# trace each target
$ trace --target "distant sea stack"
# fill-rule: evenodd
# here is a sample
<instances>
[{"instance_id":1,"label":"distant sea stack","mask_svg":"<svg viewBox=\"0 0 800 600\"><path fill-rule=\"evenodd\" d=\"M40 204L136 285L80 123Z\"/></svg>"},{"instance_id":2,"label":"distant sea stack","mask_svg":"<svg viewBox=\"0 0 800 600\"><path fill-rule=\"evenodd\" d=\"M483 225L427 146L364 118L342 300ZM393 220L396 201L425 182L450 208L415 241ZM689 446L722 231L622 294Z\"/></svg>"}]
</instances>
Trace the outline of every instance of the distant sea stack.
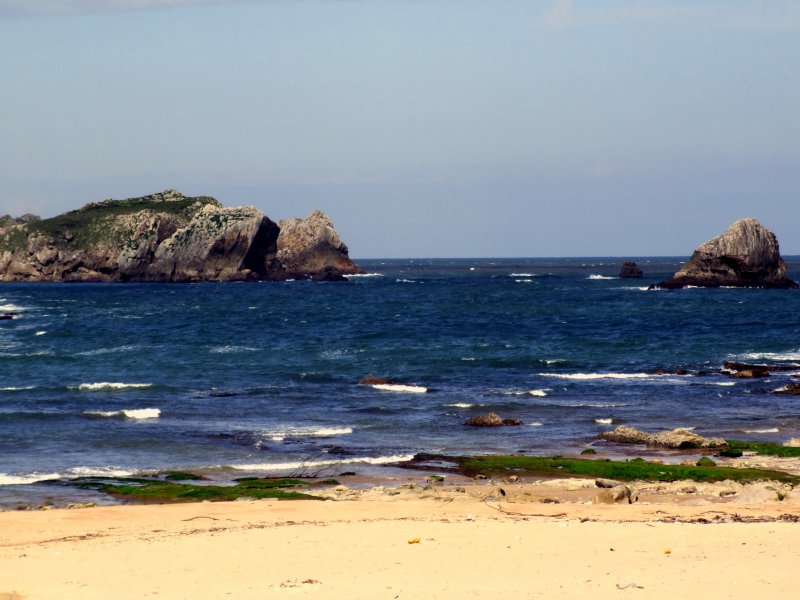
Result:
<instances>
[{"instance_id":1,"label":"distant sea stack","mask_svg":"<svg viewBox=\"0 0 800 600\"><path fill-rule=\"evenodd\" d=\"M745 218L735 222L722 234L704 243L697 248L688 262L670 279L651 287L676 289L688 286L713 287L720 287L724 286L781 289L798 289L798 283L786 277L786 265L779 252L779 245L775 235L753 218Z\"/></svg>"},{"instance_id":2,"label":"distant sea stack","mask_svg":"<svg viewBox=\"0 0 800 600\"><path fill-rule=\"evenodd\" d=\"M642 269L638 266L636 262L630 261L625 261L621 266L619 274L619 278L627 279L634 278L642 278L644 274Z\"/></svg>"},{"instance_id":3,"label":"distant sea stack","mask_svg":"<svg viewBox=\"0 0 800 600\"><path fill-rule=\"evenodd\" d=\"M0 281L121 281L166 282L275 280L299 279L340 280L346 275L360 273L361 269L349 259L347 246L341 241L328 217L317 210L307 218L275 223L255 207L224 207L212 197L187 197L174 189L144 197L96 202L49 219L26 215L20 218L0 217Z\"/></svg>"}]
</instances>

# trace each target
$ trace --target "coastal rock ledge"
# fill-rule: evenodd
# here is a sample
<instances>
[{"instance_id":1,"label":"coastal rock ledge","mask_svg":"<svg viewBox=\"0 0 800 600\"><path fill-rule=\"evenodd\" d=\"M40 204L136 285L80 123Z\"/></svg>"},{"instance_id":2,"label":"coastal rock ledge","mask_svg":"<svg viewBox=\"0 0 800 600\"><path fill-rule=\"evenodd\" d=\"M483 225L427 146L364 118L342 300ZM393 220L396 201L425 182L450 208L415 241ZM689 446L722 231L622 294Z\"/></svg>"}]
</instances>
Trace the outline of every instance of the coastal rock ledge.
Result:
<instances>
[{"instance_id":1,"label":"coastal rock ledge","mask_svg":"<svg viewBox=\"0 0 800 600\"><path fill-rule=\"evenodd\" d=\"M786 265L779 252L779 245L775 235L756 220L751 218L744 218L735 222L722 234L704 243L697 248L688 262L670 279L655 285L650 288L677 289L688 286L709 287L741 287L783 289L798 289L798 283L786 277Z\"/></svg>"},{"instance_id":2,"label":"coastal rock ledge","mask_svg":"<svg viewBox=\"0 0 800 600\"><path fill-rule=\"evenodd\" d=\"M347 275L363 272L349 259L347 246L340 240L329 218L317 210L307 218L275 223L255 207L224 207L212 197L187 197L174 189L144 197L96 202L49 219L41 219L28 214L20 218L0 217L0 281L121 281L166 282L274 280L300 279L341 280Z\"/></svg>"}]
</instances>

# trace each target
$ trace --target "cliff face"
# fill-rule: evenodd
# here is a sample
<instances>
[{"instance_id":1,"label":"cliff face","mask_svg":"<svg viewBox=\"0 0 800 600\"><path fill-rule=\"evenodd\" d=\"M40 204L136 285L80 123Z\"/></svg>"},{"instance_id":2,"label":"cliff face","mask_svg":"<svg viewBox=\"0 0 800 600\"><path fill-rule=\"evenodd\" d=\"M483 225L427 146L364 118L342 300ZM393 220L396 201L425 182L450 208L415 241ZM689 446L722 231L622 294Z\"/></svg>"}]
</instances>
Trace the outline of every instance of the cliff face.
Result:
<instances>
[{"instance_id":1,"label":"cliff face","mask_svg":"<svg viewBox=\"0 0 800 600\"><path fill-rule=\"evenodd\" d=\"M690 285L706 287L719 287L723 286L773 288L785 289L798 287L797 283L786 277L786 265L780 255L778 242L775 235L754 219L747 218L736 221L722 234L704 243L697 248L688 262L669 280L657 285L663 288L680 288Z\"/></svg>"},{"instance_id":2,"label":"cliff face","mask_svg":"<svg viewBox=\"0 0 800 600\"><path fill-rule=\"evenodd\" d=\"M361 270L347 257L347 248L338 238L328 218L321 213L313 213L309 219L289 221L298 234L283 232L278 225L254 207L226 208L210 197L186 197L173 189L158 194L125 200L97 202L50 219L0 217L0 281L225 281L299 278L336 279ZM290 257L305 257L285 265L279 256L280 238L284 246L292 249Z\"/></svg>"},{"instance_id":3,"label":"cliff face","mask_svg":"<svg viewBox=\"0 0 800 600\"><path fill-rule=\"evenodd\" d=\"M327 215L319 211L314 211L305 219L295 218L278 222L280 232L277 239L276 261L279 265L277 272L288 278L297 278L309 273L313 274L312 278L334 278L337 271L344 274L351 273L353 265L348 256L348 248L339 237Z\"/></svg>"}]
</instances>

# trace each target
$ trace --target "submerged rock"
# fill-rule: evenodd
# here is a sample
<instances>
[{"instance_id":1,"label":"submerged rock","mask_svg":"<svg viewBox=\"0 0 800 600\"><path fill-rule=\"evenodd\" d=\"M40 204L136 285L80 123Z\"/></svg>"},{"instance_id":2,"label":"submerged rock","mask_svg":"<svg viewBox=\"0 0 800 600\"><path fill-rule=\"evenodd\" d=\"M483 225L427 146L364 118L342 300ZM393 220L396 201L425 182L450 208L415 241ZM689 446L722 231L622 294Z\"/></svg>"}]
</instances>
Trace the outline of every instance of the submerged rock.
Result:
<instances>
[{"instance_id":1,"label":"submerged rock","mask_svg":"<svg viewBox=\"0 0 800 600\"><path fill-rule=\"evenodd\" d=\"M785 386L774 391L775 394L800 396L800 384L794 382L790 382Z\"/></svg>"},{"instance_id":2,"label":"submerged rock","mask_svg":"<svg viewBox=\"0 0 800 600\"><path fill-rule=\"evenodd\" d=\"M521 420L509 418L504 419L495 413L491 412L483 415L476 415L468 418L464 424L468 426L477 427L489 427L512 426L518 426L523 424Z\"/></svg>"},{"instance_id":3,"label":"submerged rock","mask_svg":"<svg viewBox=\"0 0 800 600\"><path fill-rule=\"evenodd\" d=\"M485 414L472 416L467 419L464 424L468 426L477 427L498 427L503 425L503 420L500 416L493 412Z\"/></svg>"},{"instance_id":4,"label":"submerged rock","mask_svg":"<svg viewBox=\"0 0 800 600\"><path fill-rule=\"evenodd\" d=\"M620 269L619 276L621 278L642 278L644 273L642 269L638 266L636 262L630 261L625 261L622 265Z\"/></svg>"},{"instance_id":5,"label":"submerged rock","mask_svg":"<svg viewBox=\"0 0 800 600\"><path fill-rule=\"evenodd\" d=\"M0 217L0 281L144 281L167 282L203 281L280 280L295 278L339 281L344 275L361 272L349 258L347 248L340 240L327 216L317 210L307 219L289 221L282 227L254 207L224 207L211 197L187 197L174 189L143 197L90 203L79 209L48 219L40 219L29 215L16 219Z\"/></svg>"},{"instance_id":6,"label":"submerged rock","mask_svg":"<svg viewBox=\"0 0 800 600\"><path fill-rule=\"evenodd\" d=\"M631 427L622 425L612 431L600 433L597 438L617 443L630 444L642 444L652 447L675 449L708 448L719 448L727 446L727 442L721 438L706 438L686 429L680 428L655 434L651 434Z\"/></svg>"},{"instance_id":7,"label":"submerged rock","mask_svg":"<svg viewBox=\"0 0 800 600\"><path fill-rule=\"evenodd\" d=\"M652 287L674 289L689 286L712 287L744 287L790 289L798 288L798 283L786 277L786 265L779 253L779 245L775 235L756 220L751 218L745 218L735 222L722 234L700 245L694 252L692 256L673 277Z\"/></svg>"}]
</instances>

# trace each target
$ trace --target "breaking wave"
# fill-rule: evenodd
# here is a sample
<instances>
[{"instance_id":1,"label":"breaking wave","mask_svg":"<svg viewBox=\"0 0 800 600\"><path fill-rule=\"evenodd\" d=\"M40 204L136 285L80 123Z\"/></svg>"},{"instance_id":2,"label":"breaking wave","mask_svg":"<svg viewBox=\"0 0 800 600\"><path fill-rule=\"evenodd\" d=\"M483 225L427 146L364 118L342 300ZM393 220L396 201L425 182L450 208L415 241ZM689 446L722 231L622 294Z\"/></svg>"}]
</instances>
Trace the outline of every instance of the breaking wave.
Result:
<instances>
[{"instance_id":1,"label":"breaking wave","mask_svg":"<svg viewBox=\"0 0 800 600\"><path fill-rule=\"evenodd\" d=\"M280 471L331 466L336 466L346 464L364 464L377 465L394 463L399 462L408 462L414 458L414 454L408 454L404 455L395 455L375 457L365 457L342 459L307 461L300 461L280 463L262 463L231 465L231 468L239 470L258 471Z\"/></svg>"},{"instance_id":2,"label":"breaking wave","mask_svg":"<svg viewBox=\"0 0 800 600\"><path fill-rule=\"evenodd\" d=\"M96 383L83 383L77 386L70 387L67 389L76 389L82 391L118 390L129 389L135 389L148 388L153 385L150 383L132 383L110 382L98 382Z\"/></svg>"},{"instance_id":3,"label":"breaking wave","mask_svg":"<svg viewBox=\"0 0 800 600\"><path fill-rule=\"evenodd\" d=\"M745 433L754 434L779 433L779 428L764 428L762 429L741 430Z\"/></svg>"},{"instance_id":4,"label":"breaking wave","mask_svg":"<svg viewBox=\"0 0 800 600\"><path fill-rule=\"evenodd\" d=\"M135 420L158 419L161 414L161 410L157 408L144 408L142 409L127 409L112 411L84 411L83 413L85 416L101 418L122 418Z\"/></svg>"},{"instance_id":5,"label":"breaking wave","mask_svg":"<svg viewBox=\"0 0 800 600\"><path fill-rule=\"evenodd\" d=\"M627 380L628 379L651 379L661 376L647 373L583 373L562 374L550 373L541 373L540 375L547 377L571 380L590 380L613 379Z\"/></svg>"},{"instance_id":6,"label":"breaking wave","mask_svg":"<svg viewBox=\"0 0 800 600\"><path fill-rule=\"evenodd\" d=\"M374 384L370 386L378 390L394 392L409 393L424 393L428 392L428 387L402 384Z\"/></svg>"}]
</instances>

